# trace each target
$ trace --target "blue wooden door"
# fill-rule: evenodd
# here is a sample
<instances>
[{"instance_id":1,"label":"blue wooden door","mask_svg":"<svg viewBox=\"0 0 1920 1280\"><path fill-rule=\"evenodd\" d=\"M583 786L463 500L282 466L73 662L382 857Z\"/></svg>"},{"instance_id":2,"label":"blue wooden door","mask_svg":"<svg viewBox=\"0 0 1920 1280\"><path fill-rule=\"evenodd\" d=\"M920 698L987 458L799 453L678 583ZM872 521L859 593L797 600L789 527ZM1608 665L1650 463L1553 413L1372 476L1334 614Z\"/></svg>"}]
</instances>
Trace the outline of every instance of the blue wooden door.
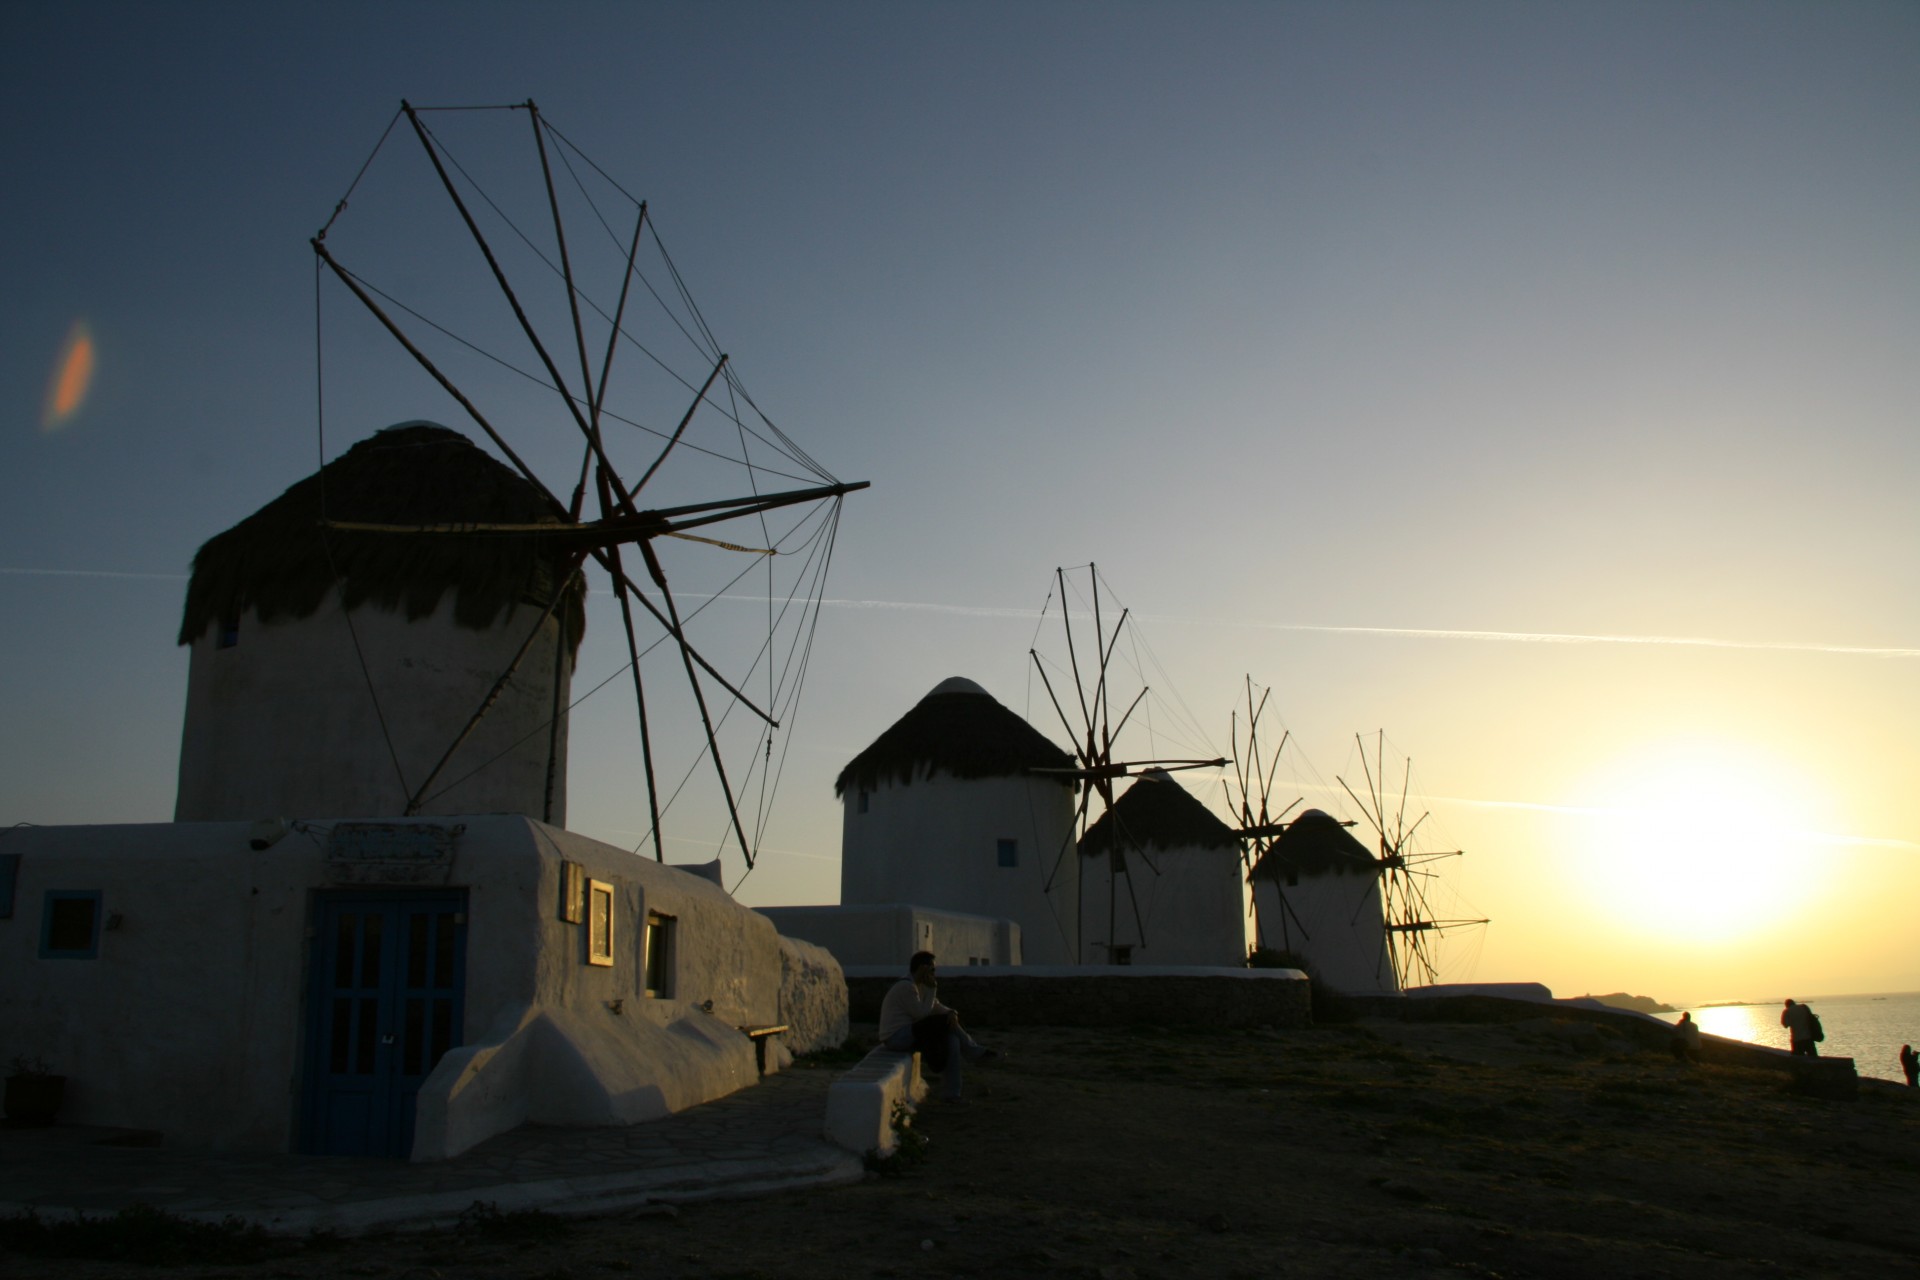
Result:
<instances>
[{"instance_id":1,"label":"blue wooden door","mask_svg":"<svg viewBox=\"0 0 1920 1280\"><path fill-rule=\"evenodd\" d=\"M309 996L306 1069L302 1100L302 1148L312 1153L406 1157L411 1153L417 1091L442 1056L461 1041L467 904L465 890L397 891L340 890L320 893L316 905Z\"/></svg>"}]
</instances>

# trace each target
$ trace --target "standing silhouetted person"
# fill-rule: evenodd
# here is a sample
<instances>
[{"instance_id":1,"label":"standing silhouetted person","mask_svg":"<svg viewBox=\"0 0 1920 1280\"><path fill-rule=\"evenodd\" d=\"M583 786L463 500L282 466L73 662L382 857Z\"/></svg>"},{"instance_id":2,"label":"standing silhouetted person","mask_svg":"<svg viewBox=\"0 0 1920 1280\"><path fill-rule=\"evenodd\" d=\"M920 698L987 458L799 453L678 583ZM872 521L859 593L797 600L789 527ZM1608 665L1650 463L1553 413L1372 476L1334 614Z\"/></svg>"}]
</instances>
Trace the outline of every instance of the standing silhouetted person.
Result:
<instances>
[{"instance_id":1,"label":"standing silhouetted person","mask_svg":"<svg viewBox=\"0 0 1920 1280\"><path fill-rule=\"evenodd\" d=\"M1905 1075L1907 1084L1911 1087L1920 1087L1920 1053L1916 1053L1912 1046L1908 1044L1902 1046L1899 1056L1900 1064Z\"/></svg>"},{"instance_id":2,"label":"standing silhouetted person","mask_svg":"<svg viewBox=\"0 0 1920 1280\"><path fill-rule=\"evenodd\" d=\"M1816 1041L1818 1035L1813 1011L1806 1005L1797 1003L1790 998L1785 1000L1779 1023L1788 1030L1791 1050L1794 1055L1818 1056Z\"/></svg>"}]
</instances>

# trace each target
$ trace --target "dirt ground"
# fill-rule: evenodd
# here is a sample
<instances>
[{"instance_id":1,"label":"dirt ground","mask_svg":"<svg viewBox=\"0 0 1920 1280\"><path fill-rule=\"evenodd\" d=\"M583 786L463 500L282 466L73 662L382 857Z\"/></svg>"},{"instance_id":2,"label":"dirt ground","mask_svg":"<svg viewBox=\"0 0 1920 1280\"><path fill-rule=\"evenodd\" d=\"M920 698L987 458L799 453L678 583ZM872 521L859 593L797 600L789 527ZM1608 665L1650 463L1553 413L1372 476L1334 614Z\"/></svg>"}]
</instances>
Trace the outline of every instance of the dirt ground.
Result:
<instances>
[{"instance_id":1,"label":"dirt ground","mask_svg":"<svg viewBox=\"0 0 1920 1280\"><path fill-rule=\"evenodd\" d=\"M1082 1277L1103 1280L1182 1276L1782 1277L1920 1275L1920 1092L1871 1084L1851 1103L1800 1097L1777 1072L1687 1065L1609 1034L1576 1048L1544 1027L1367 1022L1302 1031L1020 1030L981 1038L1007 1050L1007 1062L975 1073L965 1106L927 1105L914 1125L925 1146L855 1185L741 1201L658 1207L603 1220L492 1219L458 1231L334 1242L280 1242L253 1263L176 1265L163 1274L235 1277L537 1278L646 1277ZM0 1273L23 1280L92 1280L157 1274L152 1267L0 1253Z\"/></svg>"}]
</instances>

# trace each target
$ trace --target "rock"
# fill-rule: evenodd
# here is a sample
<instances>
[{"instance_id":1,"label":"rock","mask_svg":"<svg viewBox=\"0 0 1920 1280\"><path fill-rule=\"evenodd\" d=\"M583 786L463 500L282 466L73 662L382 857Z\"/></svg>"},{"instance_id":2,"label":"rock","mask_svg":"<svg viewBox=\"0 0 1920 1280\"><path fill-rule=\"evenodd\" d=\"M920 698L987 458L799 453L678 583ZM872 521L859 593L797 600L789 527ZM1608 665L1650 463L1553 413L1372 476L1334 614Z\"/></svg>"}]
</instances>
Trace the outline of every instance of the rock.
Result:
<instances>
[{"instance_id":1,"label":"rock","mask_svg":"<svg viewBox=\"0 0 1920 1280\"><path fill-rule=\"evenodd\" d=\"M781 1036L782 1046L793 1053L805 1053L840 1046L848 1035L848 990L840 964L826 949L811 942L780 936L781 969L780 1018L790 1029Z\"/></svg>"}]
</instances>

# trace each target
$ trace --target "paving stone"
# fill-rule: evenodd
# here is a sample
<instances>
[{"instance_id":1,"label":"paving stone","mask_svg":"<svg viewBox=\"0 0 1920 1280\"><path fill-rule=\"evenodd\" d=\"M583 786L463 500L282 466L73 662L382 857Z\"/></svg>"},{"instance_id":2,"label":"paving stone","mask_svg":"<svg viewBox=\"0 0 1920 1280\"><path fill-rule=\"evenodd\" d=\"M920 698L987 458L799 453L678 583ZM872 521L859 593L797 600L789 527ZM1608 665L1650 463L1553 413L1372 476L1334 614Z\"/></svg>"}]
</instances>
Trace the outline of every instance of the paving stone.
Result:
<instances>
[{"instance_id":1,"label":"paving stone","mask_svg":"<svg viewBox=\"0 0 1920 1280\"><path fill-rule=\"evenodd\" d=\"M858 1175L858 1162L821 1137L830 1071L793 1071L774 1076L726 1098L645 1125L581 1129L531 1124L495 1137L453 1160L426 1164L353 1158L221 1153L94 1145L112 1131L74 1125L38 1130L0 1130L0 1216L19 1208L113 1210L140 1202L172 1213L235 1215L280 1229L337 1221L350 1229L448 1214L433 1197L497 1198L516 1186L563 1211L577 1187L591 1185L595 1197L664 1182L702 1186L701 1194L724 1194L727 1179L758 1186L770 1178L806 1181L825 1168L838 1178Z\"/></svg>"}]
</instances>

